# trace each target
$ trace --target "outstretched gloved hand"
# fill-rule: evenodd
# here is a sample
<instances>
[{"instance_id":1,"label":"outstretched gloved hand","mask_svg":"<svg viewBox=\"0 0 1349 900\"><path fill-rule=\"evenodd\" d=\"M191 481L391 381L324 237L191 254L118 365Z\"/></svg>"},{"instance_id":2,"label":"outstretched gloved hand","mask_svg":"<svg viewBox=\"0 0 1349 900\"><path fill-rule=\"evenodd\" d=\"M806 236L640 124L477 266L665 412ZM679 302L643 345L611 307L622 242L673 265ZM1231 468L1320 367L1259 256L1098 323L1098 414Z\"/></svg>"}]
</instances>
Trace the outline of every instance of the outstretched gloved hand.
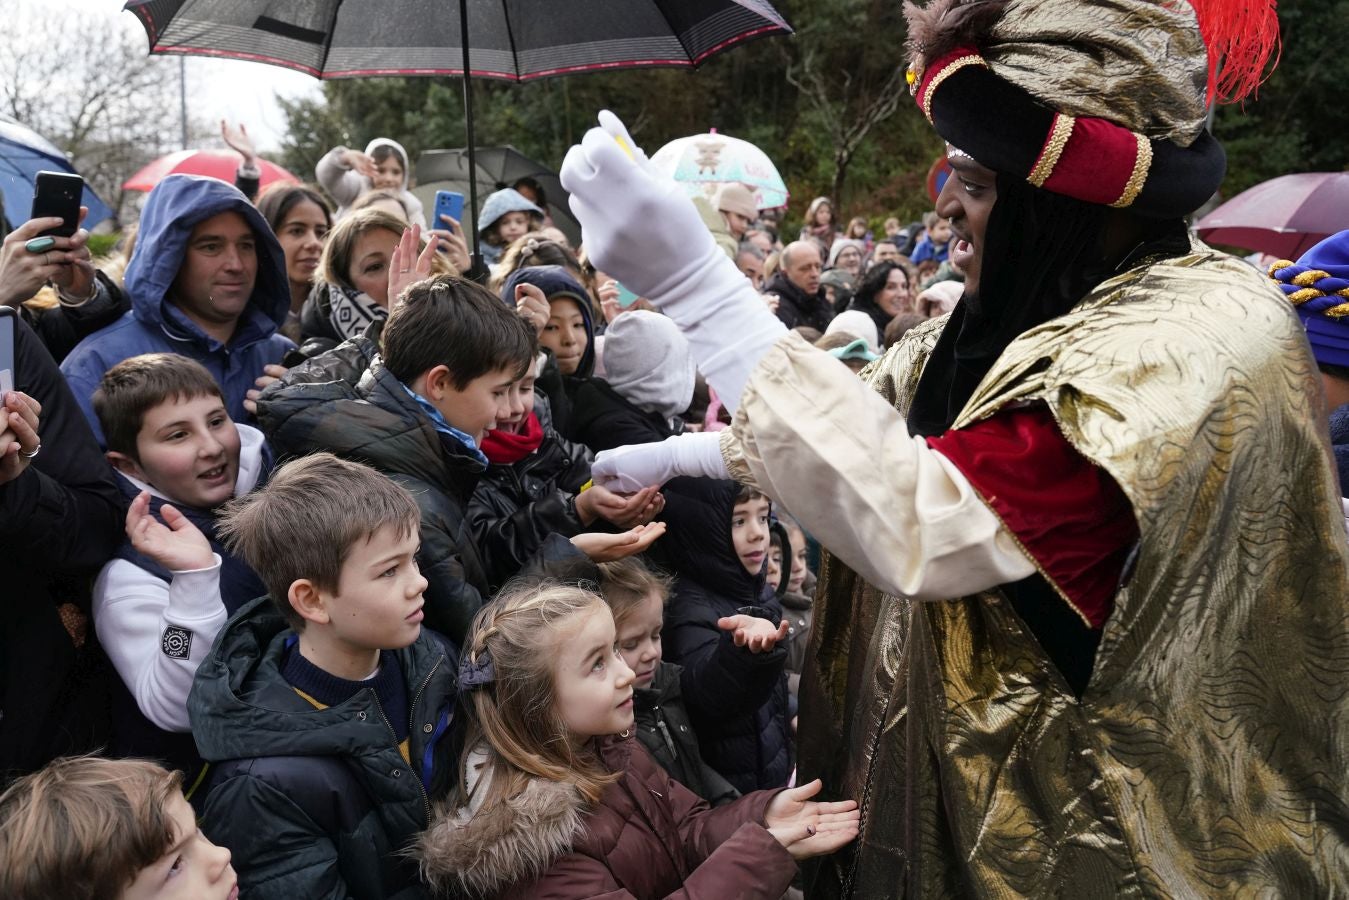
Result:
<instances>
[{"instance_id":1,"label":"outstretched gloved hand","mask_svg":"<svg viewBox=\"0 0 1349 900\"><path fill-rule=\"evenodd\" d=\"M700 371L733 413L753 366L786 331L725 253L719 250L690 199L674 181L651 171L646 159L615 115L605 110L599 114L599 127L588 130L581 143L568 152L561 170L562 186L571 193L570 205L582 227L584 244L596 267L618 278L626 287L647 298L676 323L687 338Z\"/></svg>"},{"instance_id":2,"label":"outstretched gloved hand","mask_svg":"<svg viewBox=\"0 0 1349 900\"><path fill-rule=\"evenodd\" d=\"M726 479L730 477L721 454L719 435L716 431L676 435L659 442L630 445L600 452L590 470L595 485L623 494L639 491L649 485L661 485L675 477L686 476Z\"/></svg>"}]
</instances>

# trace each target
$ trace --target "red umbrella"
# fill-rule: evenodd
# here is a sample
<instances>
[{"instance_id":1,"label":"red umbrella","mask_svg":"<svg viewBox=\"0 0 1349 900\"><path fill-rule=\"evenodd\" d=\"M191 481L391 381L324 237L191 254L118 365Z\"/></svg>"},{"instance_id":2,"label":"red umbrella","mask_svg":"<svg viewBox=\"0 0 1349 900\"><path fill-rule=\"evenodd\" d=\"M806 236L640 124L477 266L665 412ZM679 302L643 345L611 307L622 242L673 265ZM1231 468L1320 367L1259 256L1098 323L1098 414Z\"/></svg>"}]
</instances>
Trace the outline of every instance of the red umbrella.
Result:
<instances>
[{"instance_id":1,"label":"red umbrella","mask_svg":"<svg viewBox=\"0 0 1349 900\"><path fill-rule=\"evenodd\" d=\"M1285 259L1295 260L1310 247L1333 234L1349 229L1349 172L1289 174L1266 181L1241 193L1202 218L1196 226L1199 236L1207 242L1229 245L1259 251Z\"/></svg>"},{"instance_id":2,"label":"red umbrella","mask_svg":"<svg viewBox=\"0 0 1349 900\"><path fill-rule=\"evenodd\" d=\"M145 166L123 184L123 189L149 192L166 176L172 174L188 174L214 177L233 184L242 158L231 150L182 150L165 155ZM258 159L260 173L260 190L277 181L299 182L298 178L287 170L263 159Z\"/></svg>"}]
</instances>

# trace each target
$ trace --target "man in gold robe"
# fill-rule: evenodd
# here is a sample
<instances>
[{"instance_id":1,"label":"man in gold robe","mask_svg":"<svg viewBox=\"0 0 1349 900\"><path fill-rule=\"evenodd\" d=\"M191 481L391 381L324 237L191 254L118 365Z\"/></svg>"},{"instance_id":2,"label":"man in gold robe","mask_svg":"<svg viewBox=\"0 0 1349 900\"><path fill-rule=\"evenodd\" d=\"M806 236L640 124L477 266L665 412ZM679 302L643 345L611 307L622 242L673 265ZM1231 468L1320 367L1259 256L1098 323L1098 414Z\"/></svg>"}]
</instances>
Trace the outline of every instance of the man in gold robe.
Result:
<instances>
[{"instance_id":1,"label":"man in gold robe","mask_svg":"<svg viewBox=\"0 0 1349 900\"><path fill-rule=\"evenodd\" d=\"M968 275L954 313L915 331L856 379L845 367L772 323L698 231L696 211L651 173L619 122L605 113L562 168L592 258L669 314L687 335L703 373L736 414L731 430L601 453L595 481L626 491L682 473L753 482L792 512L827 548L802 699L800 773L863 805L860 841L809 873L808 897L1310 897L1349 893L1349 565L1315 366L1297 318L1258 271L1192 240L1182 220L1216 190L1225 169L1222 150L1204 128L1208 58L1195 13L1186 3L946 0L910 15L914 99L947 143L952 173L937 202L959 239L952 252ZM1220 84L1241 84L1264 64L1226 46ZM1208 34L1260 35L1260 29L1209 19Z\"/></svg>"}]
</instances>

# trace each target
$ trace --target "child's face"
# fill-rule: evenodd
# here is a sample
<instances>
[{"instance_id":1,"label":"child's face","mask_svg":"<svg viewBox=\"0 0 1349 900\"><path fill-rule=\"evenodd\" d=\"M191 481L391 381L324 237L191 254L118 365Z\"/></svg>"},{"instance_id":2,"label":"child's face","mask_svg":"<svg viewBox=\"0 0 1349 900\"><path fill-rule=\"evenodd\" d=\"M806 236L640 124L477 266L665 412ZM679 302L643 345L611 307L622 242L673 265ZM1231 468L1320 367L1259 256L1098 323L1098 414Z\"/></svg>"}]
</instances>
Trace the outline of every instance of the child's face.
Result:
<instances>
[{"instance_id":1,"label":"child's face","mask_svg":"<svg viewBox=\"0 0 1349 900\"><path fill-rule=\"evenodd\" d=\"M515 382L512 388L513 395L511 399L511 415L507 418L497 422L496 430L512 433L519 433L530 412L534 410L535 395L534 390L536 378L531 368L524 377Z\"/></svg>"},{"instance_id":2,"label":"child's face","mask_svg":"<svg viewBox=\"0 0 1349 900\"><path fill-rule=\"evenodd\" d=\"M733 547L739 559L749 573L756 575L763 569L768 550L770 501L764 496L734 504L731 526Z\"/></svg>"},{"instance_id":3,"label":"child's face","mask_svg":"<svg viewBox=\"0 0 1349 900\"><path fill-rule=\"evenodd\" d=\"M631 727L634 721L633 700L634 673L618 652L613 618L607 606L598 605L559 623L554 668L554 689L558 712L573 738L580 742L596 737L621 733Z\"/></svg>"},{"instance_id":4,"label":"child's face","mask_svg":"<svg viewBox=\"0 0 1349 900\"><path fill-rule=\"evenodd\" d=\"M587 347L589 338L586 331L584 318L578 303L569 297L550 300L550 317L539 339L540 344L553 352L561 372L566 375L576 374Z\"/></svg>"},{"instance_id":5,"label":"child's face","mask_svg":"<svg viewBox=\"0 0 1349 900\"><path fill-rule=\"evenodd\" d=\"M788 590L794 593L801 593L808 570L808 564L807 560L808 548L804 534L799 529L789 528L788 531L792 552L791 566L788 581Z\"/></svg>"},{"instance_id":6,"label":"child's face","mask_svg":"<svg viewBox=\"0 0 1349 900\"><path fill-rule=\"evenodd\" d=\"M648 688L653 681L662 655L661 633L663 626L664 598L656 591L652 591L640 604L628 613L621 628L617 628L617 639L620 656L634 673L635 688Z\"/></svg>"},{"instance_id":7,"label":"child's face","mask_svg":"<svg viewBox=\"0 0 1349 900\"><path fill-rule=\"evenodd\" d=\"M945 219L941 219L930 229L929 236L934 245L941 245L947 243L951 237L951 229L949 221Z\"/></svg>"},{"instance_id":8,"label":"child's face","mask_svg":"<svg viewBox=\"0 0 1349 900\"><path fill-rule=\"evenodd\" d=\"M213 508L233 498L238 473L241 441L239 433L218 396L202 395L190 399L169 398L144 413L136 442L138 461L114 451L108 453L109 460L119 470L149 484L175 504L206 509Z\"/></svg>"},{"instance_id":9,"label":"child's face","mask_svg":"<svg viewBox=\"0 0 1349 900\"><path fill-rule=\"evenodd\" d=\"M372 181L373 187L377 189L403 189L404 170L396 155L390 155L382 161L376 163L376 173Z\"/></svg>"},{"instance_id":10,"label":"child's face","mask_svg":"<svg viewBox=\"0 0 1349 900\"><path fill-rule=\"evenodd\" d=\"M521 413L522 402L514 386L518 378L518 369L502 368L482 375L472 380L460 391L446 373L438 382L438 388L429 397L451 426L469 434L479 445L487 431Z\"/></svg>"},{"instance_id":11,"label":"child's face","mask_svg":"<svg viewBox=\"0 0 1349 900\"><path fill-rule=\"evenodd\" d=\"M768 584L775 592L781 583L782 573L782 551L776 544L772 544L769 551L766 578Z\"/></svg>"},{"instance_id":12,"label":"child's face","mask_svg":"<svg viewBox=\"0 0 1349 900\"><path fill-rule=\"evenodd\" d=\"M529 232L530 224L530 218L528 213L521 211L508 212L496 221L497 230L502 246L508 245Z\"/></svg>"},{"instance_id":13,"label":"child's face","mask_svg":"<svg viewBox=\"0 0 1349 900\"><path fill-rule=\"evenodd\" d=\"M420 544L419 529L414 522L409 533L401 537L397 528L390 524L382 526L367 538L358 540L350 549L341 569L336 592L320 591L327 618L326 625L334 642L353 652L402 649L413 643L420 635L424 601L423 593L429 583L420 573L414 556Z\"/></svg>"},{"instance_id":14,"label":"child's face","mask_svg":"<svg viewBox=\"0 0 1349 900\"><path fill-rule=\"evenodd\" d=\"M228 849L214 845L199 830L193 810L180 792L176 792L164 810L173 823L173 844L160 858L140 871L134 881L121 893L121 900L236 900L238 879L230 863L231 854Z\"/></svg>"}]
</instances>

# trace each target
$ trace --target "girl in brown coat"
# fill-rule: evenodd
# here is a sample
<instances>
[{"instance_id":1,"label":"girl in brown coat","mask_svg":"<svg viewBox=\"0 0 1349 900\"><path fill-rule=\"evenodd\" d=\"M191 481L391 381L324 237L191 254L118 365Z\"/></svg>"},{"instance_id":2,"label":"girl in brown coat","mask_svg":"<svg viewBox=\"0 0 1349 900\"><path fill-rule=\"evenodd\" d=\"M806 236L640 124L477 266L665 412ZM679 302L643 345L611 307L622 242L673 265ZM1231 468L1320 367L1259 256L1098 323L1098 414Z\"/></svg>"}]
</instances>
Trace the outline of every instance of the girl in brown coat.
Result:
<instances>
[{"instance_id":1,"label":"girl in brown coat","mask_svg":"<svg viewBox=\"0 0 1349 900\"><path fill-rule=\"evenodd\" d=\"M795 860L832 852L857 836L856 802L818 803L810 800L820 789L819 781L791 790L755 792L715 810L668 776L632 736L633 673L616 650L614 620L602 598L576 587L548 584L506 591L477 615L461 661L459 686L469 699L473 715L459 789L417 846L425 879L438 892L459 891L475 897L634 900L721 898L777 900L795 876Z\"/></svg>"}]
</instances>

